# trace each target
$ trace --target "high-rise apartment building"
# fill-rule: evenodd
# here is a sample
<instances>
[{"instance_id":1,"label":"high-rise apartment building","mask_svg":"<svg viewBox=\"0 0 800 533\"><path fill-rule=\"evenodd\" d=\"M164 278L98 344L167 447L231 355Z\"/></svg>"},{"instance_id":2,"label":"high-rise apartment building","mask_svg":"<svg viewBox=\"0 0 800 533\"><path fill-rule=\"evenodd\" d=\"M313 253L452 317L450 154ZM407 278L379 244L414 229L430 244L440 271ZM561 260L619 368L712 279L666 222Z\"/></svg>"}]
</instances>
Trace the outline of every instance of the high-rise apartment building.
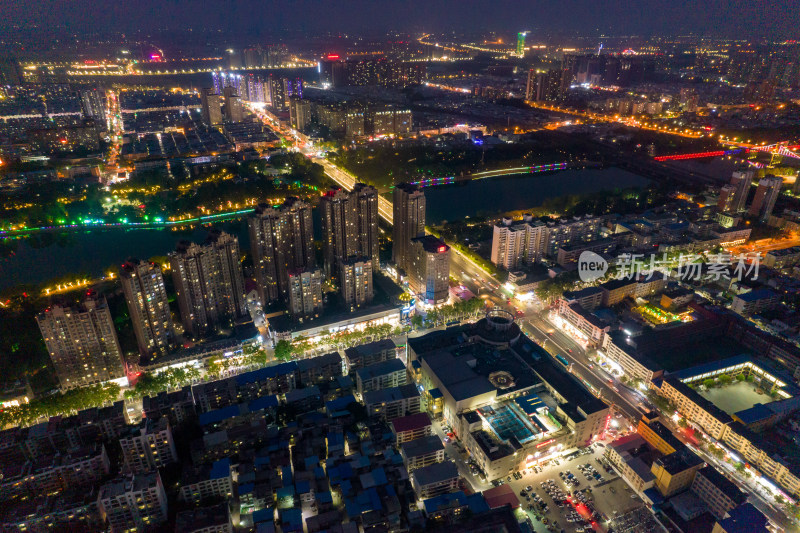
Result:
<instances>
[{"instance_id":1,"label":"high-rise apartment building","mask_svg":"<svg viewBox=\"0 0 800 533\"><path fill-rule=\"evenodd\" d=\"M291 127L301 132L311 123L311 103L296 96L292 96L289 103L290 121Z\"/></svg>"},{"instance_id":2,"label":"high-rise apartment building","mask_svg":"<svg viewBox=\"0 0 800 533\"><path fill-rule=\"evenodd\" d=\"M378 266L379 255L378 234L378 194L375 188L358 182L352 191L348 192L338 187L333 187L321 198L319 206L323 238L323 250L326 276L336 277L339 262L355 256L370 258L374 267Z\"/></svg>"},{"instance_id":3,"label":"high-rise apartment building","mask_svg":"<svg viewBox=\"0 0 800 533\"><path fill-rule=\"evenodd\" d=\"M758 216L761 221L768 221L780 193L782 182L781 177L771 176L767 176L759 181L753 201L749 209L748 214L752 216Z\"/></svg>"},{"instance_id":4,"label":"high-rise apartment building","mask_svg":"<svg viewBox=\"0 0 800 533\"><path fill-rule=\"evenodd\" d=\"M265 56L264 52L260 46L254 47L243 49L244 66L249 69L258 68L262 68L266 66L265 61Z\"/></svg>"},{"instance_id":5,"label":"high-rise apartment building","mask_svg":"<svg viewBox=\"0 0 800 533\"><path fill-rule=\"evenodd\" d=\"M547 256L555 256L560 248L573 244L595 240L599 234L600 222L598 218L588 217L544 223L526 214L520 222L506 218L494 226L491 255L491 261L495 264L509 270L534 263Z\"/></svg>"},{"instance_id":6,"label":"high-rise apartment building","mask_svg":"<svg viewBox=\"0 0 800 533\"><path fill-rule=\"evenodd\" d=\"M201 91L202 115L204 123L210 126L218 125L222 123L222 98L220 94L214 92L216 89L206 88Z\"/></svg>"},{"instance_id":7,"label":"high-rise apartment building","mask_svg":"<svg viewBox=\"0 0 800 533\"><path fill-rule=\"evenodd\" d=\"M222 71L212 71L212 80L213 90L211 90L211 94L222 95L225 87L234 87L237 95L243 95L243 86L246 87L247 83L243 82L245 78L241 74Z\"/></svg>"},{"instance_id":8,"label":"high-rise apartment building","mask_svg":"<svg viewBox=\"0 0 800 533\"><path fill-rule=\"evenodd\" d=\"M284 111L288 105L288 98L286 92L286 88L285 79L278 77L274 77L270 75L267 80L266 86L267 90L267 99L270 106L277 111Z\"/></svg>"},{"instance_id":9,"label":"high-rise apartment building","mask_svg":"<svg viewBox=\"0 0 800 533\"><path fill-rule=\"evenodd\" d=\"M131 531L146 531L153 530L167 520L167 499L158 470L147 474L125 475L118 477L102 486L98 494L98 502L101 514L108 523L111 533L127 533Z\"/></svg>"},{"instance_id":10,"label":"high-rise apartment building","mask_svg":"<svg viewBox=\"0 0 800 533\"><path fill-rule=\"evenodd\" d=\"M565 89L563 82L563 70L550 70L546 72L537 72L534 68L529 71L526 89L526 100L531 101L556 101L562 97Z\"/></svg>"},{"instance_id":11,"label":"high-rise apartment building","mask_svg":"<svg viewBox=\"0 0 800 533\"><path fill-rule=\"evenodd\" d=\"M72 306L62 305L54 305L37 316L37 321L52 362L62 390L67 390L78 387L99 383L124 376L125 372L123 359L113 322L105 298L97 296L90 292L81 304Z\"/></svg>"},{"instance_id":12,"label":"high-rise apartment building","mask_svg":"<svg viewBox=\"0 0 800 533\"><path fill-rule=\"evenodd\" d=\"M166 354L175 343L174 330L166 291L161 268L151 262L129 260L121 266L120 277L139 350L141 356L148 358Z\"/></svg>"},{"instance_id":13,"label":"high-rise apartment building","mask_svg":"<svg viewBox=\"0 0 800 533\"><path fill-rule=\"evenodd\" d=\"M176 252L170 254L170 264L182 320L185 330L196 337L211 332L225 321L244 316L246 311L244 301L244 280L240 260L238 238L227 233L213 232L204 246L184 241L179 244Z\"/></svg>"},{"instance_id":14,"label":"high-rise apartment building","mask_svg":"<svg viewBox=\"0 0 800 533\"><path fill-rule=\"evenodd\" d=\"M371 260L366 257L353 257L341 261L338 268L339 276L339 282L342 298L346 305L352 310L363 305L369 304L373 298L373 265Z\"/></svg>"},{"instance_id":15,"label":"high-rise apartment building","mask_svg":"<svg viewBox=\"0 0 800 533\"><path fill-rule=\"evenodd\" d=\"M396 186L393 193L393 226L392 230L393 254L393 262L400 268L407 270L410 259L409 251L411 239L424 235L426 205L424 193L413 184L403 183Z\"/></svg>"},{"instance_id":16,"label":"high-rise apartment building","mask_svg":"<svg viewBox=\"0 0 800 533\"><path fill-rule=\"evenodd\" d=\"M385 58L355 59L343 61L336 55L330 55L320 62L320 82L334 87L353 86L367 86L371 85L402 88L414 84L422 83L426 76L426 67L423 63L413 62L406 63L401 61L391 60Z\"/></svg>"},{"instance_id":17,"label":"high-rise apartment building","mask_svg":"<svg viewBox=\"0 0 800 533\"><path fill-rule=\"evenodd\" d=\"M411 239L408 251L409 260L407 269L411 288L419 297L429 304L438 304L447 302L449 295L449 271L450 249L443 241L430 235L425 235Z\"/></svg>"},{"instance_id":18,"label":"high-rise apartment building","mask_svg":"<svg viewBox=\"0 0 800 533\"><path fill-rule=\"evenodd\" d=\"M587 242L597 239L600 231L600 218L589 216L583 217L574 217L571 219L563 219L557 222L548 222L547 241L542 255L551 256L555 256L559 248L580 242Z\"/></svg>"},{"instance_id":19,"label":"high-rise apartment building","mask_svg":"<svg viewBox=\"0 0 800 533\"><path fill-rule=\"evenodd\" d=\"M284 95L287 100L292 97L303 99L303 79L299 77L293 79L289 78L283 78L284 90Z\"/></svg>"},{"instance_id":20,"label":"high-rise apartment building","mask_svg":"<svg viewBox=\"0 0 800 533\"><path fill-rule=\"evenodd\" d=\"M728 213L732 211L736 191L736 187L732 185L726 185L721 187L717 204L717 210L721 213Z\"/></svg>"},{"instance_id":21,"label":"high-rise apartment building","mask_svg":"<svg viewBox=\"0 0 800 533\"><path fill-rule=\"evenodd\" d=\"M264 303L270 303L281 298L288 302L289 288L288 272L292 270L313 267L315 263L311 205L291 196L280 207L275 208L266 204L260 204L249 217L248 222L250 242L259 294Z\"/></svg>"},{"instance_id":22,"label":"high-rise apartment building","mask_svg":"<svg viewBox=\"0 0 800 533\"><path fill-rule=\"evenodd\" d=\"M234 87L230 86L229 87L225 87L223 91L225 103L225 119L230 122L242 122L244 115L243 105L238 91Z\"/></svg>"},{"instance_id":23,"label":"high-rise apartment building","mask_svg":"<svg viewBox=\"0 0 800 533\"><path fill-rule=\"evenodd\" d=\"M362 256L370 258L374 269L379 268L379 216L379 196L376 188L362 183L356 183L351 194L355 196L357 217L358 253Z\"/></svg>"},{"instance_id":24,"label":"high-rise apartment building","mask_svg":"<svg viewBox=\"0 0 800 533\"><path fill-rule=\"evenodd\" d=\"M289 313L296 318L300 319L313 318L318 317L322 310L323 305L322 298L322 271L317 268L301 268L288 271L288 284L289 288L288 303Z\"/></svg>"},{"instance_id":25,"label":"high-rise apartment building","mask_svg":"<svg viewBox=\"0 0 800 533\"><path fill-rule=\"evenodd\" d=\"M546 252L549 239L549 229L545 223L533 219L532 215L525 215L522 221L515 222L511 219L505 218L493 227L493 235L491 255L491 262L508 270L512 270L523 265L529 265L542 259Z\"/></svg>"},{"instance_id":26,"label":"high-rise apartment building","mask_svg":"<svg viewBox=\"0 0 800 533\"><path fill-rule=\"evenodd\" d=\"M359 242L357 217L355 197L340 187L333 187L322 196L319 204L323 241L323 251L325 272L328 277L336 276L339 261L356 254Z\"/></svg>"},{"instance_id":27,"label":"high-rise apartment building","mask_svg":"<svg viewBox=\"0 0 800 533\"><path fill-rule=\"evenodd\" d=\"M731 205L731 211L734 213L739 213L744 211L754 175L754 170L749 168L742 168L732 173L730 183L735 189Z\"/></svg>"}]
</instances>

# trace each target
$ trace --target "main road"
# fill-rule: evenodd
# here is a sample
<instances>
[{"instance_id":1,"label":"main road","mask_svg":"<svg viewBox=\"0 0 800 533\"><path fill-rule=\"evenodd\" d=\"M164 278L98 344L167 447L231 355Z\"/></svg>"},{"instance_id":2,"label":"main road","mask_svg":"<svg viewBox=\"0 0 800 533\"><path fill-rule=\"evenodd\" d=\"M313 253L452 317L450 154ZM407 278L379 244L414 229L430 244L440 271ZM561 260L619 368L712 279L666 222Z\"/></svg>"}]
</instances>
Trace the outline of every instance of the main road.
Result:
<instances>
[{"instance_id":1,"label":"main road","mask_svg":"<svg viewBox=\"0 0 800 533\"><path fill-rule=\"evenodd\" d=\"M570 372L585 384L598 391L601 399L623 414L634 427L645 411L649 410L649 404L641 392L630 389L591 361L589 352L580 344L552 324L547 318L548 309L539 302L524 304L516 304L503 292L501 283L466 255L452 247L450 275L475 294L496 306L514 313L520 323L522 331L554 357L560 355L570 363ZM323 167L327 176L345 189L352 190L358 181L355 176L339 168L326 159L318 157L313 147L307 146L301 149L302 153ZM785 529L790 520L752 487L739 480L738 484L756 496L754 504L777 524L782 525ZM459 461L459 451L450 446L447 453L455 458L461 472L474 488L480 483L469 471L463 460ZM392 204L388 199L379 196L379 215L389 224L393 223ZM736 479L734 473L704 452L695 447L707 462L712 462ZM297 140L296 131L275 131ZM274 130L274 125L265 119L264 123ZM674 426L668 419L664 422ZM681 436L677 428L672 429Z\"/></svg>"}]
</instances>

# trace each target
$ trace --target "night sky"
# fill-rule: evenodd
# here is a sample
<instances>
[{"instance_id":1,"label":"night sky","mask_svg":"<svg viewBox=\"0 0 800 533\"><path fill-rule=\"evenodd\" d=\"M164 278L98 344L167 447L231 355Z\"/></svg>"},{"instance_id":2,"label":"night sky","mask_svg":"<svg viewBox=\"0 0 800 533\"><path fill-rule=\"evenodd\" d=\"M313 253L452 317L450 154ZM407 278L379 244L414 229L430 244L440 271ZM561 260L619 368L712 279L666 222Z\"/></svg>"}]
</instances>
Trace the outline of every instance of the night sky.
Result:
<instances>
[{"instance_id":1,"label":"night sky","mask_svg":"<svg viewBox=\"0 0 800 533\"><path fill-rule=\"evenodd\" d=\"M238 1L152 0L0 0L0 29L10 24L26 27L34 24L44 30L52 25L67 25L74 31L96 31L98 27L127 31L182 27L209 28L252 34L277 32L283 28L310 32L333 31L366 33L390 30L412 31L487 30L506 32L530 29L546 34L574 32L590 36L600 33L649 35L698 33L715 36L753 38L765 37L778 38L794 37L799 33L796 28L800 15L800 1L796 0L693 0L689 1L671 0L435 0L415 1L359 0L287 0L280 2L245 0Z\"/></svg>"}]
</instances>

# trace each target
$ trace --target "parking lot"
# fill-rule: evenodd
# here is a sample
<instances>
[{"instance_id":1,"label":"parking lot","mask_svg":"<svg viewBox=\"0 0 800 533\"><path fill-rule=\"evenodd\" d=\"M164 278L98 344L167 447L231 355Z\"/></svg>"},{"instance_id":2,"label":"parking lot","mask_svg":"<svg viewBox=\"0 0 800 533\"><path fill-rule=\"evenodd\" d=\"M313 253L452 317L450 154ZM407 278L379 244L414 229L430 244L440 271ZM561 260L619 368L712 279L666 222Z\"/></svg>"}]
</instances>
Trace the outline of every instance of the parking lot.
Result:
<instances>
[{"instance_id":1,"label":"parking lot","mask_svg":"<svg viewBox=\"0 0 800 533\"><path fill-rule=\"evenodd\" d=\"M598 531L607 531L609 522L615 515L643 505L625 482L612 469L609 473L597 459L603 460L604 447L596 443L589 451L569 460L564 457L556 459L540 469L526 471L520 479L504 480L514 491L537 532L564 531L571 533ZM533 490L527 491L528 485Z\"/></svg>"}]
</instances>

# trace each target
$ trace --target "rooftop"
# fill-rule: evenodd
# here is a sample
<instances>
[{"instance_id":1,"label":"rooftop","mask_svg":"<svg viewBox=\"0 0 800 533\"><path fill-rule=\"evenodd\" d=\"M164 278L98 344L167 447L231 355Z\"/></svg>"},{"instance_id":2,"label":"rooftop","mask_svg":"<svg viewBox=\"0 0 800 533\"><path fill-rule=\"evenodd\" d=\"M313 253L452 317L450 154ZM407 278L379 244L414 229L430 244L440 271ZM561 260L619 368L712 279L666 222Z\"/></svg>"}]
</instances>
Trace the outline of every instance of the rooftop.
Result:
<instances>
[{"instance_id":1,"label":"rooftop","mask_svg":"<svg viewBox=\"0 0 800 533\"><path fill-rule=\"evenodd\" d=\"M402 443L400 448L403 454L407 458L415 457L436 452L445 448L437 435L430 435Z\"/></svg>"},{"instance_id":2,"label":"rooftop","mask_svg":"<svg viewBox=\"0 0 800 533\"><path fill-rule=\"evenodd\" d=\"M491 510L506 505L510 505L514 509L520 506L519 499L510 486L506 484L502 484L498 486L482 492Z\"/></svg>"},{"instance_id":3,"label":"rooftop","mask_svg":"<svg viewBox=\"0 0 800 533\"><path fill-rule=\"evenodd\" d=\"M747 499L747 493L741 491L736 484L728 479L715 468L709 465L699 470L697 474L702 476L734 502L738 504L744 503Z\"/></svg>"},{"instance_id":4,"label":"rooftop","mask_svg":"<svg viewBox=\"0 0 800 533\"><path fill-rule=\"evenodd\" d=\"M431 425L431 421L430 416L426 413L418 413L393 419L391 422L392 427L395 433L417 430Z\"/></svg>"},{"instance_id":5,"label":"rooftop","mask_svg":"<svg viewBox=\"0 0 800 533\"><path fill-rule=\"evenodd\" d=\"M373 391L368 392L364 394L364 403L368 404L387 403L414 397L419 396L419 392L414 384L406 385Z\"/></svg>"},{"instance_id":6,"label":"rooftop","mask_svg":"<svg viewBox=\"0 0 800 533\"><path fill-rule=\"evenodd\" d=\"M734 298L737 298L746 302L752 302L764 299L777 298L778 296L775 292L769 289L757 289L752 291L734 296Z\"/></svg>"},{"instance_id":7,"label":"rooftop","mask_svg":"<svg viewBox=\"0 0 800 533\"><path fill-rule=\"evenodd\" d=\"M745 503L728 512L727 517L717 522L726 533L768 533L767 529L768 519L750 503Z\"/></svg>"},{"instance_id":8,"label":"rooftop","mask_svg":"<svg viewBox=\"0 0 800 533\"><path fill-rule=\"evenodd\" d=\"M429 465L413 471L410 475L416 480L418 485L423 486L452 479L459 476L458 469L453 461L447 460L446 461Z\"/></svg>"},{"instance_id":9,"label":"rooftop","mask_svg":"<svg viewBox=\"0 0 800 533\"><path fill-rule=\"evenodd\" d=\"M404 371L406 368L402 360L395 358L357 369L356 372L357 376L363 381L369 380L388 374L400 371Z\"/></svg>"},{"instance_id":10,"label":"rooftop","mask_svg":"<svg viewBox=\"0 0 800 533\"><path fill-rule=\"evenodd\" d=\"M178 513L175 522L177 531L194 531L215 526L222 526L226 524L230 524L230 517L227 503L223 503L210 507L205 507L188 510Z\"/></svg>"},{"instance_id":11,"label":"rooftop","mask_svg":"<svg viewBox=\"0 0 800 533\"><path fill-rule=\"evenodd\" d=\"M697 466L703 464L703 460L686 447L684 447L675 452L662 457L654 462L659 465L665 470L673 475L686 470Z\"/></svg>"}]
</instances>

